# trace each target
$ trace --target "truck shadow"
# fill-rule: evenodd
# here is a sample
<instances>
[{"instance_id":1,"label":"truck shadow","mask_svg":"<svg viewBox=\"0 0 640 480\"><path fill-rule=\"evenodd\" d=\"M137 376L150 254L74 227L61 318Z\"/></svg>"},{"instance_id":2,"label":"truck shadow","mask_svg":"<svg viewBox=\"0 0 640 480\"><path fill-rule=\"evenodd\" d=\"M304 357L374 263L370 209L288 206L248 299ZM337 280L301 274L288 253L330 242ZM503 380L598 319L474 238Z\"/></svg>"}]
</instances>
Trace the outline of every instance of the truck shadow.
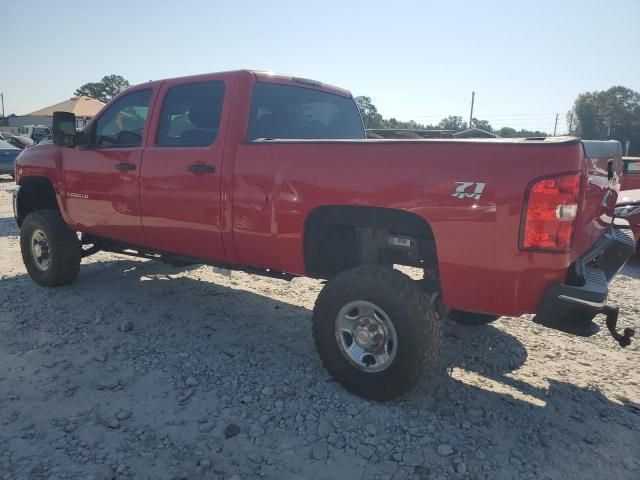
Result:
<instances>
[{"instance_id":1,"label":"truck shadow","mask_svg":"<svg viewBox=\"0 0 640 480\"><path fill-rule=\"evenodd\" d=\"M640 456L640 449L635 432L640 431L640 406L629 399L617 404L597 390L550 378L547 388L538 387L509 375L525 365L528 351L518 339L493 325L470 329L447 324L445 364L451 370L459 369L466 374L443 379L436 389L428 383L404 400L387 404L370 403L347 393L326 374L314 352L308 308L240 289L240 282L220 276L223 285L181 276L182 271L157 262L122 260L84 264L76 284L53 290L36 287L25 274L7 279L0 286L0 305L7 300L13 284L25 297L48 308L69 311L84 298L87 307L67 320L86 343L73 347L91 352L132 350L144 352L164 352L153 369L172 372L177 378L190 374L180 352L197 357L198 371L215 371L229 379L259 382L251 387L259 392L265 385L288 388L287 407L306 413L304 405L317 399L332 399L343 407L331 411L336 425L355 421L347 405L365 412L363 428L370 418L381 418L387 427L377 435L409 434L430 435L460 451L474 446L509 471L517 479L522 469L517 449L527 447L527 462L537 464L537 478L577 478L577 471L590 472L587 478L627 478L621 462ZM7 334L14 347L23 341L25 350L31 348L31 335L59 335L59 319L36 317L14 329L0 322L0 336ZM248 402L241 390L209 390L209 406L231 395L226 404L239 411L260 410L258 395ZM74 359L83 375L93 375L104 367L78 353ZM296 292L297 285L273 280L276 296ZM129 335L118 332L117 325L130 319L135 327ZM469 450L467 463L482 464L481 457L474 458ZM92 395L93 391L80 389L75 396ZM140 371L148 373L148 364L140 363ZM142 381L143 373L130 382ZM78 374L72 367L67 375ZM426 429L430 423L437 431Z\"/></svg>"},{"instance_id":2,"label":"truck shadow","mask_svg":"<svg viewBox=\"0 0 640 480\"><path fill-rule=\"evenodd\" d=\"M638 250L629 259L621 271L620 274L636 279L640 279L640 250Z\"/></svg>"}]
</instances>

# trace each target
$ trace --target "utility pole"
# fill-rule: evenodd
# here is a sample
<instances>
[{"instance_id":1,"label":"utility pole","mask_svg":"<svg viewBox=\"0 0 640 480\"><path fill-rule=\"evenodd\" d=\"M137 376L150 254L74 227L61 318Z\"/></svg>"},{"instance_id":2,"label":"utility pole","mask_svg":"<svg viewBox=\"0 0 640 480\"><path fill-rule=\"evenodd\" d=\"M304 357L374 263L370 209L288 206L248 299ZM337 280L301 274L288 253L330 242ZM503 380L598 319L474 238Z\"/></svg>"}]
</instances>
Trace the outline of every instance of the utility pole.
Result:
<instances>
[{"instance_id":1,"label":"utility pole","mask_svg":"<svg viewBox=\"0 0 640 480\"><path fill-rule=\"evenodd\" d=\"M2 118L5 118L4 102L4 98L3 93L0 93L0 97L2 105Z\"/></svg>"},{"instance_id":2,"label":"utility pole","mask_svg":"<svg viewBox=\"0 0 640 480\"><path fill-rule=\"evenodd\" d=\"M472 128L472 123L473 115L474 103L475 93L476 92L472 91L472 95L470 113L469 128Z\"/></svg>"},{"instance_id":3,"label":"utility pole","mask_svg":"<svg viewBox=\"0 0 640 480\"><path fill-rule=\"evenodd\" d=\"M553 136L556 136L557 127L558 119L559 114L557 112L555 119L554 131Z\"/></svg>"},{"instance_id":4,"label":"utility pole","mask_svg":"<svg viewBox=\"0 0 640 480\"><path fill-rule=\"evenodd\" d=\"M569 135L573 134L572 133L573 114L571 111L569 121Z\"/></svg>"}]
</instances>

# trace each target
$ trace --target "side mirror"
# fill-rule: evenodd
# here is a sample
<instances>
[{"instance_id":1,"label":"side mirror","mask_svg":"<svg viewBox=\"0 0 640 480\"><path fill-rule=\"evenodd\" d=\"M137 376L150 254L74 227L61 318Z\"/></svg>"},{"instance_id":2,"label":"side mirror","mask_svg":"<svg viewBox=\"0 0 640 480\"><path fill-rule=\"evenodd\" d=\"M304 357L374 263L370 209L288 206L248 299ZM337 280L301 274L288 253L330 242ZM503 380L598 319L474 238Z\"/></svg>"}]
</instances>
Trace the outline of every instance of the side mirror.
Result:
<instances>
[{"instance_id":1,"label":"side mirror","mask_svg":"<svg viewBox=\"0 0 640 480\"><path fill-rule=\"evenodd\" d=\"M53 115L52 130L53 142L56 146L69 147L75 146L76 128L76 118L73 113L56 111Z\"/></svg>"}]
</instances>

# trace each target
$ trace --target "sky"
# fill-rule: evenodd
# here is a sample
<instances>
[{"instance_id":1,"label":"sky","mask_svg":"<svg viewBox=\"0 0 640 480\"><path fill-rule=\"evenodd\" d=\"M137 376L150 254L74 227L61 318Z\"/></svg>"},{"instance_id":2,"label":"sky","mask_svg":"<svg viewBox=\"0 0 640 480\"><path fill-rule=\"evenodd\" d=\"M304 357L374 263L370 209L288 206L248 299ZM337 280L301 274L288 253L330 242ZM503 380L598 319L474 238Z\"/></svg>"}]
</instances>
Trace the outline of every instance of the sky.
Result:
<instances>
[{"instance_id":1,"label":"sky","mask_svg":"<svg viewBox=\"0 0 640 480\"><path fill-rule=\"evenodd\" d=\"M27 12L23 1L3 4L1 21L5 56L0 69L0 92L4 93L5 113L25 114L71 97L78 86L117 73L134 83L200 73L248 68L302 76L347 88L355 95L369 95L383 116L434 124L446 115L460 115L468 119L472 91L476 92L474 117L489 120L494 127L505 126L553 131L556 113L560 114L558 132L567 131L564 116L579 93L622 85L640 92L640 0L539 0L528 2L511 0L333 1L252 1L181 0L123 1L29 0ZM14 49L19 55L6 55Z\"/></svg>"}]
</instances>

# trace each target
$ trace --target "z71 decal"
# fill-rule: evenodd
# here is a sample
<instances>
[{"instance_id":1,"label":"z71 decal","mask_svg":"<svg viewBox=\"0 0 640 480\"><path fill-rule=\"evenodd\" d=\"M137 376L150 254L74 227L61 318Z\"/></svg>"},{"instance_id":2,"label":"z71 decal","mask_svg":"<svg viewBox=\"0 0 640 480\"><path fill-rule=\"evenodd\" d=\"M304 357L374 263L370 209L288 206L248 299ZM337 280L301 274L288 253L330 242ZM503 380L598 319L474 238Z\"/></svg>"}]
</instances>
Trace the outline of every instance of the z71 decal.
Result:
<instances>
[{"instance_id":1,"label":"z71 decal","mask_svg":"<svg viewBox=\"0 0 640 480\"><path fill-rule=\"evenodd\" d=\"M480 200L485 187L486 183L478 182L469 182L458 181L454 182L457 186L452 195L453 197L461 199L470 198Z\"/></svg>"}]
</instances>

